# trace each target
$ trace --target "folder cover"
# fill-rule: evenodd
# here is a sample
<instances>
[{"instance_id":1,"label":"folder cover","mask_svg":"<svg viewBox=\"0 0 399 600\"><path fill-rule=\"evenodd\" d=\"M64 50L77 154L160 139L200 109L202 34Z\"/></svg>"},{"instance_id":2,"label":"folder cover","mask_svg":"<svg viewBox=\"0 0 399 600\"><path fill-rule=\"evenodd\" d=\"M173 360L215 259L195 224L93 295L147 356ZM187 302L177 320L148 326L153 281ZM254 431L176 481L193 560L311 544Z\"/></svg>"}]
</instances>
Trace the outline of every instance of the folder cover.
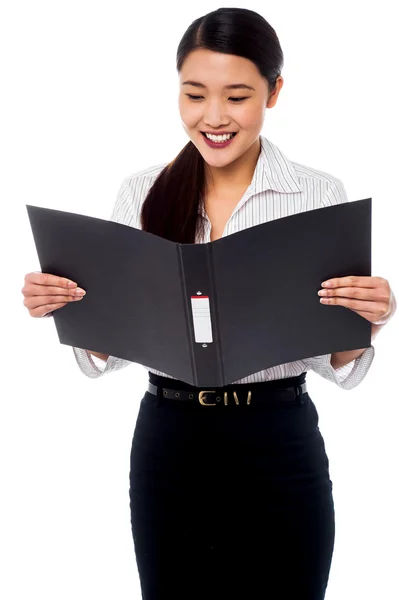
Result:
<instances>
[{"instance_id":1,"label":"folder cover","mask_svg":"<svg viewBox=\"0 0 399 600\"><path fill-rule=\"evenodd\" d=\"M196 386L205 387L220 387L272 366L319 355L368 347L371 343L371 323L347 307L321 304L317 293L324 280L351 275L371 276L371 198L301 212L251 227L208 243L179 244L124 224L63 211L26 205L42 272L73 279L87 292L82 301L69 303L52 313L60 343L123 358L149 367Z\"/></svg>"}]
</instances>

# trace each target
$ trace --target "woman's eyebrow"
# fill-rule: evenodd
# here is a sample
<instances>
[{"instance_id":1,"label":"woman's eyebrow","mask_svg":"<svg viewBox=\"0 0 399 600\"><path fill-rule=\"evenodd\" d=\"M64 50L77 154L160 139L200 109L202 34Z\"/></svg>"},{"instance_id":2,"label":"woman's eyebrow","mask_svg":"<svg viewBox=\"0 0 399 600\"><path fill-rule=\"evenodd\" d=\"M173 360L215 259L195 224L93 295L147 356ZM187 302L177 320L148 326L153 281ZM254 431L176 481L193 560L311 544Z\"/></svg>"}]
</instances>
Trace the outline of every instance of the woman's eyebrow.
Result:
<instances>
[{"instance_id":1,"label":"woman's eyebrow","mask_svg":"<svg viewBox=\"0 0 399 600\"><path fill-rule=\"evenodd\" d=\"M257 91L253 87L243 83L235 83L237 84L232 84L224 86L225 89L238 89L242 88L243 89L249 89L255 91ZM202 88L207 88L204 84L197 82L189 80L182 82L182 85L191 85Z\"/></svg>"}]
</instances>

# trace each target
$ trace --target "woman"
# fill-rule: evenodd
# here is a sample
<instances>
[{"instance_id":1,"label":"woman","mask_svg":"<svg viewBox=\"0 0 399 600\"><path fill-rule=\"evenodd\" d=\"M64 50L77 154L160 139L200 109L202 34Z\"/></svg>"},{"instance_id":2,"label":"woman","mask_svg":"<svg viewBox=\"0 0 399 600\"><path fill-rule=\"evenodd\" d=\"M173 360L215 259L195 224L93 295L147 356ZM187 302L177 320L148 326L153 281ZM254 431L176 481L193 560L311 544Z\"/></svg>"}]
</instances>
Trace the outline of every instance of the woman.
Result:
<instances>
[{"instance_id":1,"label":"woman","mask_svg":"<svg viewBox=\"0 0 399 600\"><path fill-rule=\"evenodd\" d=\"M253 600L261 598L323 600L327 586L333 552L335 531L334 508L328 458L318 424L318 412L306 389L306 371L311 369L346 390L361 383L375 357L372 347L309 358L266 369L219 389L204 391L149 367L149 386L141 401L131 448L130 492L131 524L143 598L147 600L238 599ZM274 29L255 11L223 7L195 20L184 34L177 51L177 68L180 80L179 107L183 125L190 140L173 162L148 168L123 180L111 219L181 243L207 243L259 223L296 213L348 201L342 182L334 176L291 161L261 133L266 109L275 106L282 86L283 54ZM394 297L386 278L347 275L318 292L328 303L348 307L372 323L372 339L397 310ZM32 317L41 317L82 296L76 296L76 283L48 274L30 273L25 277L24 301ZM125 360L84 349L73 348L79 366L87 376L96 377L131 364Z\"/></svg>"}]
</instances>

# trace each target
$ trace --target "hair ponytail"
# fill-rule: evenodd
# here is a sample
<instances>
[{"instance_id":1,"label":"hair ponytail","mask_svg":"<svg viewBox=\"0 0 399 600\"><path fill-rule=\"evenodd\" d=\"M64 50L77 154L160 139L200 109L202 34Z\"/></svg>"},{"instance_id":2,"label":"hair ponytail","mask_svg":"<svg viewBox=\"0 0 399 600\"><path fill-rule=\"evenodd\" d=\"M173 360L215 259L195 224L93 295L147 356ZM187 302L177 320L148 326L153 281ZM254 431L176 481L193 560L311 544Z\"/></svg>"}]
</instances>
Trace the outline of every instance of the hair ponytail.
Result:
<instances>
[{"instance_id":1,"label":"hair ponytail","mask_svg":"<svg viewBox=\"0 0 399 600\"><path fill-rule=\"evenodd\" d=\"M204 171L204 161L196 146L190 141L181 151L176 158L163 169L152 185L143 204L141 214L141 225L143 230L165 238L173 242L186 243L194 243L196 234L204 235L204 223L198 212L203 204L205 182Z\"/></svg>"}]
</instances>

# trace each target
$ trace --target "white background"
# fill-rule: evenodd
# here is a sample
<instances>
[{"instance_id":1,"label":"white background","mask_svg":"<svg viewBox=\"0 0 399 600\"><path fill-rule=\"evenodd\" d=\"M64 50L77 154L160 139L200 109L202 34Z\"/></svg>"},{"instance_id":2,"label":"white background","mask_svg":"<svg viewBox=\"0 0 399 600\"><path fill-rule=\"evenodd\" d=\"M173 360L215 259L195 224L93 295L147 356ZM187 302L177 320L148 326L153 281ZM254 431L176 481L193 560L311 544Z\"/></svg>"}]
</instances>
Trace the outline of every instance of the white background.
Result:
<instances>
[{"instance_id":1,"label":"white background","mask_svg":"<svg viewBox=\"0 0 399 600\"><path fill-rule=\"evenodd\" d=\"M170 2L155 4L121 0L15 1L3 5L0 14L1 93L1 273L1 332L2 372L0 433L1 451L1 565L0 596L6 600L33 598L67 600L140 598L139 583L130 525L128 482L130 447L140 400L146 390L147 372L138 364L96 380L83 376L70 348L59 343L53 319L32 319L23 305L22 289L25 273L40 270L25 203L109 219L122 179L138 170L173 159L188 141L178 114L178 79L174 57L182 35L194 19L223 5L206 1L201 4ZM284 85L275 108L267 110L263 133L292 160L330 173L343 180L350 201L373 197L372 275L387 278L398 297L399 283L393 255L398 256L398 132L397 25L394 2L337 1L330 3L316 1L288 2L247 2L244 6L261 13L276 30L284 53ZM399 598L396 570L398 562L398 448L397 433L399 389L397 380L398 318L394 318L375 340L376 357L364 381L349 393L312 372L308 374L309 392L318 409L330 465L336 511L336 541L326 599Z\"/></svg>"}]
</instances>

